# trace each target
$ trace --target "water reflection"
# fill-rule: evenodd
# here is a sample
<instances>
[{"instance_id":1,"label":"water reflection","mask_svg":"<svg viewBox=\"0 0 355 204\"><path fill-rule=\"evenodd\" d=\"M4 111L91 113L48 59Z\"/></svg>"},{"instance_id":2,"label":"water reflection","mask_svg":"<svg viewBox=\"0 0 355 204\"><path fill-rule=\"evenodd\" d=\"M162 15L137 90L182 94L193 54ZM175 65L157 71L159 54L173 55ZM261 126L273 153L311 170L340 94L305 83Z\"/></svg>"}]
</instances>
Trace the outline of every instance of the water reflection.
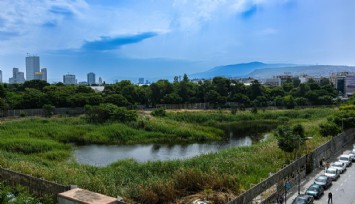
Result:
<instances>
[{"instance_id":1,"label":"water reflection","mask_svg":"<svg viewBox=\"0 0 355 204\"><path fill-rule=\"evenodd\" d=\"M184 159L193 157L198 155L210 153L237 146L251 146L255 140L255 136L235 136L232 131L228 137L221 141L201 144L179 144L175 145L157 144L131 145L91 145L79 146L74 152L75 158L77 162L96 166L106 166L118 160L127 159L133 159L139 162L143 162L159 160L165 161L167 160ZM256 137L263 139L262 133L261 136Z\"/></svg>"}]
</instances>

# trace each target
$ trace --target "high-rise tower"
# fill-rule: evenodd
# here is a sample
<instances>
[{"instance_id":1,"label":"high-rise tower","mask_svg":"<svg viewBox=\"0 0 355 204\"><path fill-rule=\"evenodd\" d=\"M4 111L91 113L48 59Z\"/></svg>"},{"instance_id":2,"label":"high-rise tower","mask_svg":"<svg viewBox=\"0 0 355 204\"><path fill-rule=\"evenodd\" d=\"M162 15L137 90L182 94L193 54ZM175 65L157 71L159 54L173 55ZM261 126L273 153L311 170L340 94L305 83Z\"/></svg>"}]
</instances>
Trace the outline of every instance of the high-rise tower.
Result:
<instances>
[{"instance_id":1,"label":"high-rise tower","mask_svg":"<svg viewBox=\"0 0 355 204\"><path fill-rule=\"evenodd\" d=\"M87 81L88 85L91 85L96 84L95 73L91 72L87 74Z\"/></svg>"},{"instance_id":2,"label":"high-rise tower","mask_svg":"<svg viewBox=\"0 0 355 204\"><path fill-rule=\"evenodd\" d=\"M28 55L26 58L26 79L27 81L35 79L35 74L36 72L40 72L40 60L39 56L32 56Z\"/></svg>"},{"instance_id":3,"label":"high-rise tower","mask_svg":"<svg viewBox=\"0 0 355 204\"><path fill-rule=\"evenodd\" d=\"M47 83L47 68L42 68L41 70L42 76L42 80L46 81Z\"/></svg>"}]
</instances>

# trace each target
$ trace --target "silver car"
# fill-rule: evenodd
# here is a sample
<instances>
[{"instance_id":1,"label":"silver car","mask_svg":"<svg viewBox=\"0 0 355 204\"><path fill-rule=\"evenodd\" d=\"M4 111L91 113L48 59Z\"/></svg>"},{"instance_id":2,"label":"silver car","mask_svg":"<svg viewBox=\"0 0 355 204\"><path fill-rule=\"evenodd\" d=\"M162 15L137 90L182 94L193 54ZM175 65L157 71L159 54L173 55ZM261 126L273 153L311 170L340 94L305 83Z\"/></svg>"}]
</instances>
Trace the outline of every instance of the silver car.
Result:
<instances>
[{"instance_id":1,"label":"silver car","mask_svg":"<svg viewBox=\"0 0 355 204\"><path fill-rule=\"evenodd\" d=\"M331 178L332 178L333 181L338 179L340 176L340 171L338 169L330 167L331 168L326 169L325 174L327 176Z\"/></svg>"},{"instance_id":2,"label":"silver car","mask_svg":"<svg viewBox=\"0 0 355 204\"><path fill-rule=\"evenodd\" d=\"M351 166L352 162L352 160L350 156L351 155L346 155L344 154L339 157L339 161L344 162L345 163L347 167Z\"/></svg>"},{"instance_id":3,"label":"silver car","mask_svg":"<svg viewBox=\"0 0 355 204\"><path fill-rule=\"evenodd\" d=\"M337 162L332 163L330 167L333 168L338 169L339 172L342 173L346 170L346 164L342 162L337 161Z\"/></svg>"}]
</instances>

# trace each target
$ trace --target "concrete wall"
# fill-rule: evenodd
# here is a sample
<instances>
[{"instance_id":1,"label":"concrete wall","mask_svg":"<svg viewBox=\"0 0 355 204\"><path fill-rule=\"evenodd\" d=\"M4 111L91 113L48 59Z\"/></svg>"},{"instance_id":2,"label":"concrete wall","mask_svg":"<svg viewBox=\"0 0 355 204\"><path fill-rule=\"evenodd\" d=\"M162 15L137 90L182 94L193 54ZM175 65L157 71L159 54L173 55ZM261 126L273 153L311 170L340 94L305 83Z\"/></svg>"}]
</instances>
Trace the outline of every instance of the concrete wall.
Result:
<instances>
[{"instance_id":1,"label":"concrete wall","mask_svg":"<svg viewBox=\"0 0 355 204\"><path fill-rule=\"evenodd\" d=\"M252 203L252 201L262 193L273 186L277 185L278 193L284 194L284 188L283 188L285 181L291 181L292 183L296 183L298 173L304 176L306 172L310 172L314 169L320 167L319 161L323 159L327 160L331 156L340 151L342 151L342 148L349 144L353 143L355 139L355 134L354 129L350 129L336 136L335 136L329 141L323 145L313 151L290 164L286 166L268 178L259 183L240 195L235 199L229 202L229 204L247 204ZM269 196L267 200L261 203L268 203L268 201L273 199L276 195L276 193Z\"/></svg>"},{"instance_id":2,"label":"concrete wall","mask_svg":"<svg viewBox=\"0 0 355 204\"><path fill-rule=\"evenodd\" d=\"M54 202L56 202L58 192L59 193L61 193L71 189L71 186L67 186L48 181L28 175L6 169L0 167L0 181L6 183L6 184L14 187L20 185L26 189L29 193L42 197L43 196L48 196L52 197Z\"/></svg>"}]
</instances>

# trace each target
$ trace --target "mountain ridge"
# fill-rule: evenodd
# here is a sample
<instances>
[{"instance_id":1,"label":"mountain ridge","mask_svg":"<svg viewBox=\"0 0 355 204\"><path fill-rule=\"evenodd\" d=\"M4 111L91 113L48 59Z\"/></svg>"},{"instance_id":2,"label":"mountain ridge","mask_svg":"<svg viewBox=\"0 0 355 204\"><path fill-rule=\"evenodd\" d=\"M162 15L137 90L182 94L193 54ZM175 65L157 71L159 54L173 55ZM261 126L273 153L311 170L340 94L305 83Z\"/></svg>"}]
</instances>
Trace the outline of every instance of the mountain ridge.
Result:
<instances>
[{"instance_id":1,"label":"mountain ridge","mask_svg":"<svg viewBox=\"0 0 355 204\"><path fill-rule=\"evenodd\" d=\"M286 64L269 64L261 62L255 61L253 62L236 64L217 66L209 70L189 75L190 78L209 79L214 77L219 76L230 78L239 78L250 77L258 79L262 79L271 78L277 75L283 75L285 72L290 73L293 75L306 75L318 77L324 77L329 76L333 73L338 72L355 72L355 66L337 65L308 65Z\"/></svg>"}]
</instances>

